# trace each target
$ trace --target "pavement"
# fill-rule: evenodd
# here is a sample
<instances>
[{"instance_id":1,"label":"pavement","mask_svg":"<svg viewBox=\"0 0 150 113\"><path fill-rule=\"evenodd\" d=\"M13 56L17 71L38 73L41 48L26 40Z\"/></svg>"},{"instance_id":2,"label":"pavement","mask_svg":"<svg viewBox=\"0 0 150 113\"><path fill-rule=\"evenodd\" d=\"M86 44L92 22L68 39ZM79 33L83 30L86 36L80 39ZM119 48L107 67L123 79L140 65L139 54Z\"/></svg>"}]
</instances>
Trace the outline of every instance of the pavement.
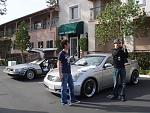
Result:
<instances>
[{"instance_id":1,"label":"pavement","mask_svg":"<svg viewBox=\"0 0 150 113\"><path fill-rule=\"evenodd\" d=\"M9 76L2 72L2 67L0 70L0 113L85 113L124 113L122 112L131 113L150 113L150 78L142 77L140 77L140 81L138 85L128 85L126 89L127 98L127 102L121 102L118 100L111 100L105 97L108 97L106 96L112 93L112 89L107 89L102 91L98 94L92 98L85 98L77 97L81 102L80 104L76 104L72 106L64 106L64 107L60 105L60 96L51 93L46 90L45 89L42 82L43 82L43 78L36 79L31 81L20 79L15 79Z\"/></svg>"}]
</instances>

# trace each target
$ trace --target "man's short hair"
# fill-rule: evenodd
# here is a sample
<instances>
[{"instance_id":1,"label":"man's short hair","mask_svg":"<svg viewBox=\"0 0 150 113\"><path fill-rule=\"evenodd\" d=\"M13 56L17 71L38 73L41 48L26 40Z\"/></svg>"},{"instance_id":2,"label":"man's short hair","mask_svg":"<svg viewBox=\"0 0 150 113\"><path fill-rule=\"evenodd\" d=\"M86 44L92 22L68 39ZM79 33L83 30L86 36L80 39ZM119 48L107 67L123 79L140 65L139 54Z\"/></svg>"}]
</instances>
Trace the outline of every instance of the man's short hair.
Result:
<instances>
[{"instance_id":1,"label":"man's short hair","mask_svg":"<svg viewBox=\"0 0 150 113\"><path fill-rule=\"evenodd\" d=\"M68 40L67 39L63 39L60 44L63 49L66 47L64 46L68 44Z\"/></svg>"}]
</instances>

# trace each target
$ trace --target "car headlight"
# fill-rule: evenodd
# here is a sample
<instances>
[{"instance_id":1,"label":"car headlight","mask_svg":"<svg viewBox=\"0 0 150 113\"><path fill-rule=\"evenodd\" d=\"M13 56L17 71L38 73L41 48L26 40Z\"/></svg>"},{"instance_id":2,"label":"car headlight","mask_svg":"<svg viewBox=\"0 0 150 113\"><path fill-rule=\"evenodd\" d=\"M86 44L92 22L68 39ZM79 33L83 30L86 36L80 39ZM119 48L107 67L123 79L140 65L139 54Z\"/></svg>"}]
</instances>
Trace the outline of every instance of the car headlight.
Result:
<instances>
[{"instance_id":1,"label":"car headlight","mask_svg":"<svg viewBox=\"0 0 150 113\"><path fill-rule=\"evenodd\" d=\"M14 72L20 72L24 70L23 68L19 69L13 69Z\"/></svg>"},{"instance_id":2,"label":"car headlight","mask_svg":"<svg viewBox=\"0 0 150 113\"><path fill-rule=\"evenodd\" d=\"M83 76L83 73L78 73L73 76L73 80L75 83L82 74Z\"/></svg>"},{"instance_id":3,"label":"car headlight","mask_svg":"<svg viewBox=\"0 0 150 113\"><path fill-rule=\"evenodd\" d=\"M47 79L54 82L61 82L60 78L58 76L48 75Z\"/></svg>"}]
</instances>

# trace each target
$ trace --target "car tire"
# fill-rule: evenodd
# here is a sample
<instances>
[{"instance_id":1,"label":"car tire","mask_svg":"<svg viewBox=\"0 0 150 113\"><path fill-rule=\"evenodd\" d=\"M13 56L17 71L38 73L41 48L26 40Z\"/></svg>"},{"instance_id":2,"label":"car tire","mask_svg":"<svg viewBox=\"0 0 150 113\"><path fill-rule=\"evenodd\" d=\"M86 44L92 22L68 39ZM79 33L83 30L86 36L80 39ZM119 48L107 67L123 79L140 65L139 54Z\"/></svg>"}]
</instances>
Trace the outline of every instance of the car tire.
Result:
<instances>
[{"instance_id":1,"label":"car tire","mask_svg":"<svg viewBox=\"0 0 150 113\"><path fill-rule=\"evenodd\" d=\"M35 74L34 71L30 70L29 69L26 73L26 78L29 80L33 80L35 78Z\"/></svg>"},{"instance_id":2,"label":"car tire","mask_svg":"<svg viewBox=\"0 0 150 113\"><path fill-rule=\"evenodd\" d=\"M139 83L139 72L136 70L132 72L130 83L133 85L135 85Z\"/></svg>"},{"instance_id":3,"label":"car tire","mask_svg":"<svg viewBox=\"0 0 150 113\"><path fill-rule=\"evenodd\" d=\"M97 84L95 80L91 78L90 78L86 80L85 80L82 86L81 91L81 96L89 98L94 96L96 94L97 90Z\"/></svg>"}]
</instances>

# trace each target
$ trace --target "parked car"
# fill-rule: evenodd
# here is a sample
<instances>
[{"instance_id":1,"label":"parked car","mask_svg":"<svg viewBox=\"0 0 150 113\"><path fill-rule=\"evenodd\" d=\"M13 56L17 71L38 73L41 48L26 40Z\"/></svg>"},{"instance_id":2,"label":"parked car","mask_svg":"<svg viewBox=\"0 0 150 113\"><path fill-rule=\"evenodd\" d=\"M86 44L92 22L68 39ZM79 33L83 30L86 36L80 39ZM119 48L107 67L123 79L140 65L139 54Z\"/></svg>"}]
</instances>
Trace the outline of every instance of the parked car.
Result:
<instances>
[{"instance_id":1,"label":"parked car","mask_svg":"<svg viewBox=\"0 0 150 113\"><path fill-rule=\"evenodd\" d=\"M34 79L36 76L46 75L49 70L54 67L54 65L49 63L50 62L46 59L40 59L33 61L29 63L15 65L13 66L6 67L3 71L4 72L13 77L25 77L30 80Z\"/></svg>"},{"instance_id":2,"label":"parked car","mask_svg":"<svg viewBox=\"0 0 150 113\"><path fill-rule=\"evenodd\" d=\"M93 54L89 54L78 60L72 65L71 64L71 69L73 77L74 85L75 95L81 95L87 97L91 97L95 95L98 92L103 89L108 88L113 86L113 80L112 76L113 66L113 62L112 55L108 53L95 53ZM59 78L59 71L57 68L49 71L44 79L44 84L49 91L51 92L60 94L61 88L61 82ZM139 80L139 66L136 60L132 60L128 59L128 63L125 64L126 69L127 73L127 77L126 78L127 82L129 82L133 84L137 84Z\"/></svg>"},{"instance_id":3,"label":"parked car","mask_svg":"<svg viewBox=\"0 0 150 113\"><path fill-rule=\"evenodd\" d=\"M57 61L57 57L50 57L44 58L44 53L45 51L43 50L36 49L34 50L35 49L29 51L32 52L30 51L35 52L39 52L41 57L36 60L33 61L29 63L15 65L13 66L9 66L7 67L2 71L13 77L23 77L28 79L31 80L38 76L44 75L45 76L50 69L55 68L56 68ZM46 49L46 51L50 51L55 51L55 49Z\"/></svg>"}]
</instances>

